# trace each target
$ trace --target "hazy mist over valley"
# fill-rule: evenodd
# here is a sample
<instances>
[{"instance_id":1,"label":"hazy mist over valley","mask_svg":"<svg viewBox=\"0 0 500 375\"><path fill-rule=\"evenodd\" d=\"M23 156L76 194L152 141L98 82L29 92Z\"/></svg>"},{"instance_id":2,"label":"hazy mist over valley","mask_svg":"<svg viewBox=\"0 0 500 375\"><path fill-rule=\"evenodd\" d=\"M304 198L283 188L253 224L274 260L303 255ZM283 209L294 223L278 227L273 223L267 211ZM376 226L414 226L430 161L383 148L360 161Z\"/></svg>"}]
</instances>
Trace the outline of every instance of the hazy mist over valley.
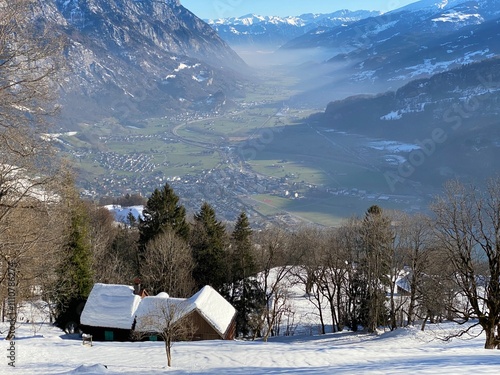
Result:
<instances>
[{"instance_id":1,"label":"hazy mist over valley","mask_svg":"<svg viewBox=\"0 0 500 375\"><path fill-rule=\"evenodd\" d=\"M70 72L61 90L62 115L56 120L57 133L50 135L61 151L71 157L78 172L78 183L92 199L139 193L146 196L167 182L173 187L190 213L196 211L205 200L213 205L221 219L231 221L244 209L255 226L276 220L290 225L307 222L329 226L338 224L341 219L364 212L373 204L410 212L426 211L430 201L448 179L458 179L479 184L499 171L500 141L498 118L500 91L500 2L496 0L464 1L420 1L389 12L345 10L324 14L306 14L281 17L271 14L251 14L222 19L202 20L175 0L162 3L126 0L122 2L94 0L87 2L52 0L46 7L49 18L69 39Z\"/></svg>"}]
</instances>

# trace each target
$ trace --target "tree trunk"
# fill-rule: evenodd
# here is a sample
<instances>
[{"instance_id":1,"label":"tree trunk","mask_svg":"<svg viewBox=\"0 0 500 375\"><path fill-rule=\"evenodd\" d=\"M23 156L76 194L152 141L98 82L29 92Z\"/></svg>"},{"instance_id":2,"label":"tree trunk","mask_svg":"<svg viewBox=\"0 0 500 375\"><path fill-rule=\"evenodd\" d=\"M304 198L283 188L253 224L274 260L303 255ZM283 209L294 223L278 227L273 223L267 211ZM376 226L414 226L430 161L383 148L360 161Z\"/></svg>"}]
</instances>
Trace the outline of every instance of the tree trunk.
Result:
<instances>
[{"instance_id":1,"label":"tree trunk","mask_svg":"<svg viewBox=\"0 0 500 375\"><path fill-rule=\"evenodd\" d=\"M171 343L170 339L166 338L165 339L165 346L167 359L167 363L168 367L171 367L171 359L172 361L171 354Z\"/></svg>"},{"instance_id":2,"label":"tree trunk","mask_svg":"<svg viewBox=\"0 0 500 375\"><path fill-rule=\"evenodd\" d=\"M416 294L413 289L413 286L411 292L410 296L410 300L407 315L407 325L409 326L413 324L414 320L415 309L416 301Z\"/></svg>"},{"instance_id":3,"label":"tree trunk","mask_svg":"<svg viewBox=\"0 0 500 375\"><path fill-rule=\"evenodd\" d=\"M484 348L487 349L496 349L498 346L498 341L496 335L495 336L496 331L496 327L495 325L489 326L491 325L487 324L483 326L483 328L486 336Z\"/></svg>"},{"instance_id":4,"label":"tree trunk","mask_svg":"<svg viewBox=\"0 0 500 375\"><path fill-rule=\"evenodd\" d=\"M321 303L319 303L319 313L321 328L321 334L326 334L324 319L323 314Z\"/></svg>"},{"instance_id":5,"label":"tree trunk","mask_svg":"<svg viewBox=\"0 0 500 375\"><path fill-rule=\"evenodd\" d=\"M343 331L345 322L345 316L347 316L347 311L345 311L345 306L343 306L342 302L342 298L341 281L337 279L337 289L336 293L337 301L337 331L339 332Z\"/></svg>"},{"instance_id":6,"label":"tree trunk","mask_svg":"<svg viewBox=\"0 0 500 375\"><path fill-rule=\"evenodd\" d=\"M335 308L333 300L329 300L330 306L330 311L332 319L332 333L338 332L339 331L338 326L339 328L339 321L337 317L337 315L335 311Z\"/></svg>"},{"instance_id":7,"label":"tree trunk","mask_svg":"<svg viewBox=\"0 0 500 375\"><path fill-rule=\"evenodd\" d=\"M273 332L272 328L275 320L273 315L272 319L269 315L269 311L267 314L268 314L266 318L267 318L267 328L266 332L263 337L263 341L266 342L267 342L270 335L273 336Z\"/></svg>"},{"instance_id":8,"label":"tree trunk","mask_svg":"<svg viewBox=\"0 0 500 375\"><path fill-rule=\"evenodd\" d=\"M428 319L430 315L428 312L427 315L424 317L421 328L421 331L424 331L426 326L427 319Z\"/></svg>"},{"instance_id":9,"label":"tree trunk","mask_svg":"<svg viewBox=\"0 0 500 375\"><path fill-rule=\"evenodd\" d=\"M394 295L394 293L395 295L393 286L392 288L391 286L390 301L390 315L391 327L391 331L393 331L397 329L396 307L395 305Z\"/></svg>"}]
</instances>

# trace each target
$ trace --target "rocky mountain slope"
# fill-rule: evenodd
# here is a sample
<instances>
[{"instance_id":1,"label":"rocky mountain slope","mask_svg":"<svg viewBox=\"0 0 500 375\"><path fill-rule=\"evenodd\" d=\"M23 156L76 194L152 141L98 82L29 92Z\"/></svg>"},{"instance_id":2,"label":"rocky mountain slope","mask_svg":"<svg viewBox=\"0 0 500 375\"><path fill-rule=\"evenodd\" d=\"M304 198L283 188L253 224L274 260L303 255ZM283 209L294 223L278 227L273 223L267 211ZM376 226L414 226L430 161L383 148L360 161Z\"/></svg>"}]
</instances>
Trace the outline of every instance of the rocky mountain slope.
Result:
<instances>
[{"instance_id":1,"label":"rocky mountain slope","mask_svg":"<svg viewBox=\"0 0 500 375\"><path fill-rule=\"evenodd\" d=\"M312 30L319 28L329 28L344 25L344 26L363 19L380 15L381 12L360 10L358 11L341 10L327 14L316 14L310 13L297 16L282 17L274 16L262 16L253 14L249 14L241 17L235 17L220 19L207 20L207 23L211 25L223 39L232 45L244 45L248 44L261 45L279 46Z\"/></svg>"},{"instance_id":2,"label":"rocky mountain slope","mask_svg":"<svg viewBox=\"0 0 500 375\"><path fill-rule=\"evenodd\" d=\"M46 20L57 23L59 31L68 39L67 54L71 70L62 89L62 117L66 124L97 120L103 117L113 117L124 120L174 113L184 109L210 110L225 103L226 99L238 92L238 71L246 69L246 65L209 26L186 9L176 0L161 1L147 0L52 0L45 3ZM214 96L223 100L213 100Z\"/></svg>"}]
</instances>

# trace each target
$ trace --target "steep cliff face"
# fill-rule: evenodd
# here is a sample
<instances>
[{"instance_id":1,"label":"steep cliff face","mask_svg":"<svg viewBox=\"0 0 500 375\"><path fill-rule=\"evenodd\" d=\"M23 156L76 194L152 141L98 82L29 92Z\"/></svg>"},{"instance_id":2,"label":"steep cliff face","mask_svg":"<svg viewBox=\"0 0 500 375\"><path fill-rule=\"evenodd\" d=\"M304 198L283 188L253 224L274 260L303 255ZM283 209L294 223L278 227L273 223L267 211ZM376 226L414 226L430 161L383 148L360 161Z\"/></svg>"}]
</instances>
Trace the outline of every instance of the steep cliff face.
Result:
<instances>
[{"instance_id":1,"label":"steep cliff face","mask_svg":"<svg viewBox=\"0 0 500 375\"><path fill-rule=\"evenodd\" d=\"M242 63L237 56L217 35L209 26L174 0L161 1L153 0L56 0L57 8L71 25L87 36L94 38L98 44L109 49L124 49L128 47L138 46L142 42L147 42L146 47L155 47L169 53L199 58L216 65L229 63L238 65Z\"/></svg>"},{"instance_id":2,"label":"steep cliff face","mask_svg":"<svg viewBox=\"0 0 500 375\"><path fill-rule=\"evenodd\" d=\"M230 96L237 91L237 81L241 78L238 72L245 69L245 64L210 27L174 0L164 1L144 0L54 0L50 12L68 39L68 55L71 68L71 73L62 89L63 117L67 123L98 120L102 116L128 119L172 113L187 108L196 109L197 104L219 92Z\"/></svg>"}]
</instances>

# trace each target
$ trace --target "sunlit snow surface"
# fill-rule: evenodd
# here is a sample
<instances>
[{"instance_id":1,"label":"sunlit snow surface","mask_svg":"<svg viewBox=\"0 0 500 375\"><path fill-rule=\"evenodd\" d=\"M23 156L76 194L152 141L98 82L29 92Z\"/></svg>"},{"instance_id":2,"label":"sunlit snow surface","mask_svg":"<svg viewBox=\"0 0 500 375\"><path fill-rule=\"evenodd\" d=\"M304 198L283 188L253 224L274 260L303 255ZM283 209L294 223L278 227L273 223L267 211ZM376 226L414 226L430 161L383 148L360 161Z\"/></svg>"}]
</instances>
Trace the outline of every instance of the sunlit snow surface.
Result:
<instances>
[{"instance_id":1,"label":"sunlit snow surface","mask_svg":"<svg viewBox=\"0 0 500 375\"><path fill-rule=\"evenodd\" d=\"M454 326L445 324L440 326L428 326L428 331L423 333L416 328L402 329L373 336L359 333L328 334L324 336L300 336L272 339L267 343L260 341L211 341L187 343L176 343L173 348L173 366L169 374L338 374L499 374L500 354L497 350L483 350L484 336L469 340L455 339L448 343L438 340L438 336L446 334ZM82 345L81 340L63 336L56 328L45 326L34 337L31 324L25 324L17 328L18 339L16 343L16 372L9 368L5 355L0 363L0 374L33 374L164 374L166 369L164 344L160 342L139 342L135 343L97 342L91 347ZM2 340L0 348L2 352L7 353L8 342ZM2 332L8 326L2 323Z\"/></svg>"},{"instance_id":2,"label":"sunlit snow surface","mask_svg":"<svg viewBox=\"0 0 500 375\"><path fill-rule=\"evenodd\" d=\"M130 213L137 219L142 218L142 212L144 208L143 206L139 206L123 207L119 205L109 205L104 207L113 213L117 222L124 223L128 223L128 216Z\"/></svg>"}]
</instances>

